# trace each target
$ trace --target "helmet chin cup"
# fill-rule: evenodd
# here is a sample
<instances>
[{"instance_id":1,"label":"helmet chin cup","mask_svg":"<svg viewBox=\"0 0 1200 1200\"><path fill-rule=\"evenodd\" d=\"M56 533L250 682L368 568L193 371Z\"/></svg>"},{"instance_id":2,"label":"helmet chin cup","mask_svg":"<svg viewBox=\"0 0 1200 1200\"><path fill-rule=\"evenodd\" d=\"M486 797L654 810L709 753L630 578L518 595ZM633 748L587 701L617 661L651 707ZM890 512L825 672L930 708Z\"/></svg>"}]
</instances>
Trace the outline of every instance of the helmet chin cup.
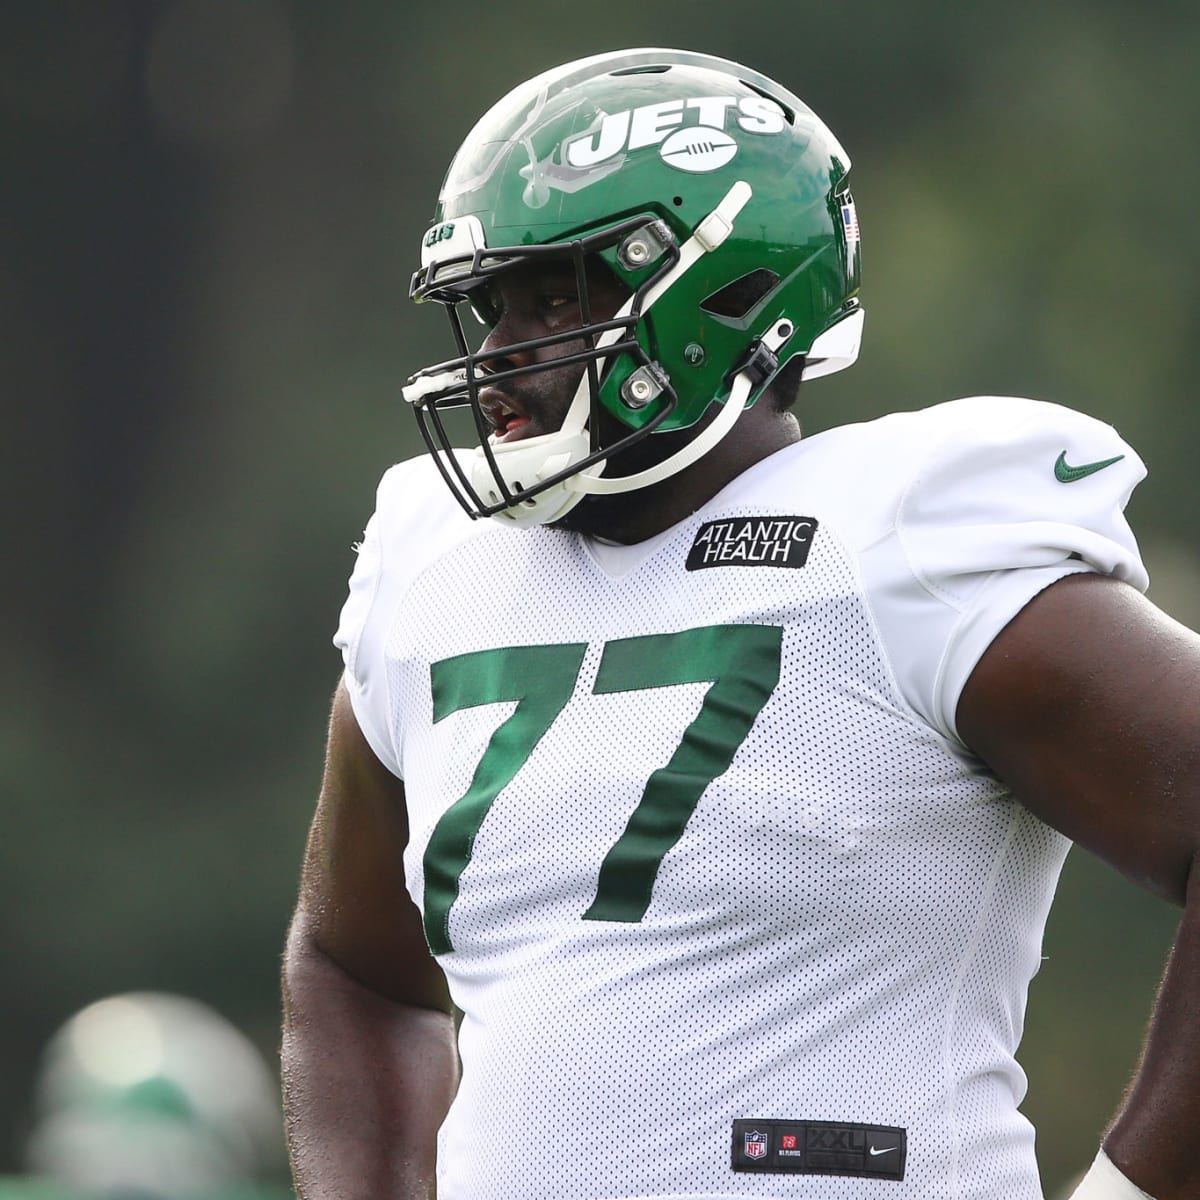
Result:
<instances>
[{"instance_id":1,"label":"helmet chin cup","mask_svg":"<svg viewBox=\"0 0 1200 1200\"><path fill-rule=\"evenodd\" d=\"M478 496L490 506L505 503L497 475L510 493L519 493L583 460L590 453L590 439L585 429L574 432L561 431L508 443L490 443L486 451L482 446L476 449L471 461L471 482ZM492 514L494 518L522 527L547 524L560 519L583 499L583 493L569 487L575 477L569 477L561 482ZM487 459L489 451L495 466Z\"/></svg>"}]
</instances>

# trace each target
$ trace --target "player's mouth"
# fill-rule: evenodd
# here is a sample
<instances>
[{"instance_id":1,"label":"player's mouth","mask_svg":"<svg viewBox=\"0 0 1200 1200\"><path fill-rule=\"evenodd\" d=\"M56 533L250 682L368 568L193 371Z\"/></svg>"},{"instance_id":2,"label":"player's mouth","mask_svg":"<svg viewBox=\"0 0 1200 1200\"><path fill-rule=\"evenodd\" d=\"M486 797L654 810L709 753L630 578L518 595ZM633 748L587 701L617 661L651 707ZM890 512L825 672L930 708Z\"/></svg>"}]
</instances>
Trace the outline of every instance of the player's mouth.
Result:
<instances>
[{"instance_id":1,"label":"player's mouth","mask_svg":"<svg viewBox=\"0 0 1200 1200\"><path fill-rule=\"evenodd\" d=\"M532 423L529 415L507 395L495 389L488 389L487 393L480 396L480 406L492 430L490 437L493 442L504 443L518 440L533 435Z\"/></svg>"}]
</instances>

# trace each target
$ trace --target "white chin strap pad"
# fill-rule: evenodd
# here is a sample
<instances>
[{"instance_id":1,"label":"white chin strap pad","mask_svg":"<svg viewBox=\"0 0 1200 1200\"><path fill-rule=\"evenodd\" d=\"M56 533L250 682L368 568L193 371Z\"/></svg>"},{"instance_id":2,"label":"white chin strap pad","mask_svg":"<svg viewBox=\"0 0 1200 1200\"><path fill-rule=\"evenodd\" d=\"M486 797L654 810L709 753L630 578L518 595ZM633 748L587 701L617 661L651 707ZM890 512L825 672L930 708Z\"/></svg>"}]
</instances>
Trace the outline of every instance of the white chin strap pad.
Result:
<instances>
[{"instance_id":1,"label":"white chin strap pad","mask_svg":"<svg viewBox=\"0 0 1200 1200\"><path fill-rule=\"evenodd\" d=\"M570 432L565 428L553 433L507 443L499 442L489 444L497 467L510 491L524 490L580 461L590 452L590 440L586 429ZM493 514L494 518L507 521L522 527L549 523L561 518L582 499L582 494L570 493L560 484L516 505ZM471 482L480 499L489 505L501 503L503 498L484 451L480 448L475 451L471 463Z\"/></svg>"}]
</instances>

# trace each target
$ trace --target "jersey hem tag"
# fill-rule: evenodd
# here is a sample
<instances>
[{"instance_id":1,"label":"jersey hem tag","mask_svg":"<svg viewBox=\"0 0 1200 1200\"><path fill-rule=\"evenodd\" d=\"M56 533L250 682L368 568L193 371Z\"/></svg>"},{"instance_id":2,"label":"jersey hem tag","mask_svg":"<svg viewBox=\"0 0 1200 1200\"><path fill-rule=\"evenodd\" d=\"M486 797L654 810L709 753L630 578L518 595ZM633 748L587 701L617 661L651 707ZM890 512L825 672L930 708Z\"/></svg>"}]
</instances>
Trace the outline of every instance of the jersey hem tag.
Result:
<instances>
[{"instance_id":1,"label":"jersey hem tag","mask_svg":"<svg viewBox=\"0 0 1200 1200\"><path fill-rule=\"evenodd\" d=\"M897 1181L903 1180L906 1160L906 1132L905 1128L859 1123L841 1123L770 1119L735 1119L732 1130L732 1169L737 1172L764 1173L789 1173L864 1177Z\"/></svg>"}]
</instances>

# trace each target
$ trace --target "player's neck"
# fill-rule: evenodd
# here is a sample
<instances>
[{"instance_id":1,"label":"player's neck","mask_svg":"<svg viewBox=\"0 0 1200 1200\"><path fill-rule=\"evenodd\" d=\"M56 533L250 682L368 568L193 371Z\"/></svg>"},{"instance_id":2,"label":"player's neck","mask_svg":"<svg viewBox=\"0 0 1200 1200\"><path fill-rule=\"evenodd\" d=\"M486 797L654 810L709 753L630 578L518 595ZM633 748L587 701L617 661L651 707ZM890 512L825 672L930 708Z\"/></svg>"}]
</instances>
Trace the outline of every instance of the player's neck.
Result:
<instances>
[{"instance_id":1,"label":"player's neck","mask_svg":"<svg viewBox=\"0 0 1200 1200\"><path fill-rule=\"evenodd\" d=\"M734 430L704 457L663 482L635 492L588 498L561 523L561 527L624 544L633 544L651 538L690 516L752 465L801 439L800 426L793 415L756 407L747 411L739 420Z\"/></svg>"}]
</instances>

